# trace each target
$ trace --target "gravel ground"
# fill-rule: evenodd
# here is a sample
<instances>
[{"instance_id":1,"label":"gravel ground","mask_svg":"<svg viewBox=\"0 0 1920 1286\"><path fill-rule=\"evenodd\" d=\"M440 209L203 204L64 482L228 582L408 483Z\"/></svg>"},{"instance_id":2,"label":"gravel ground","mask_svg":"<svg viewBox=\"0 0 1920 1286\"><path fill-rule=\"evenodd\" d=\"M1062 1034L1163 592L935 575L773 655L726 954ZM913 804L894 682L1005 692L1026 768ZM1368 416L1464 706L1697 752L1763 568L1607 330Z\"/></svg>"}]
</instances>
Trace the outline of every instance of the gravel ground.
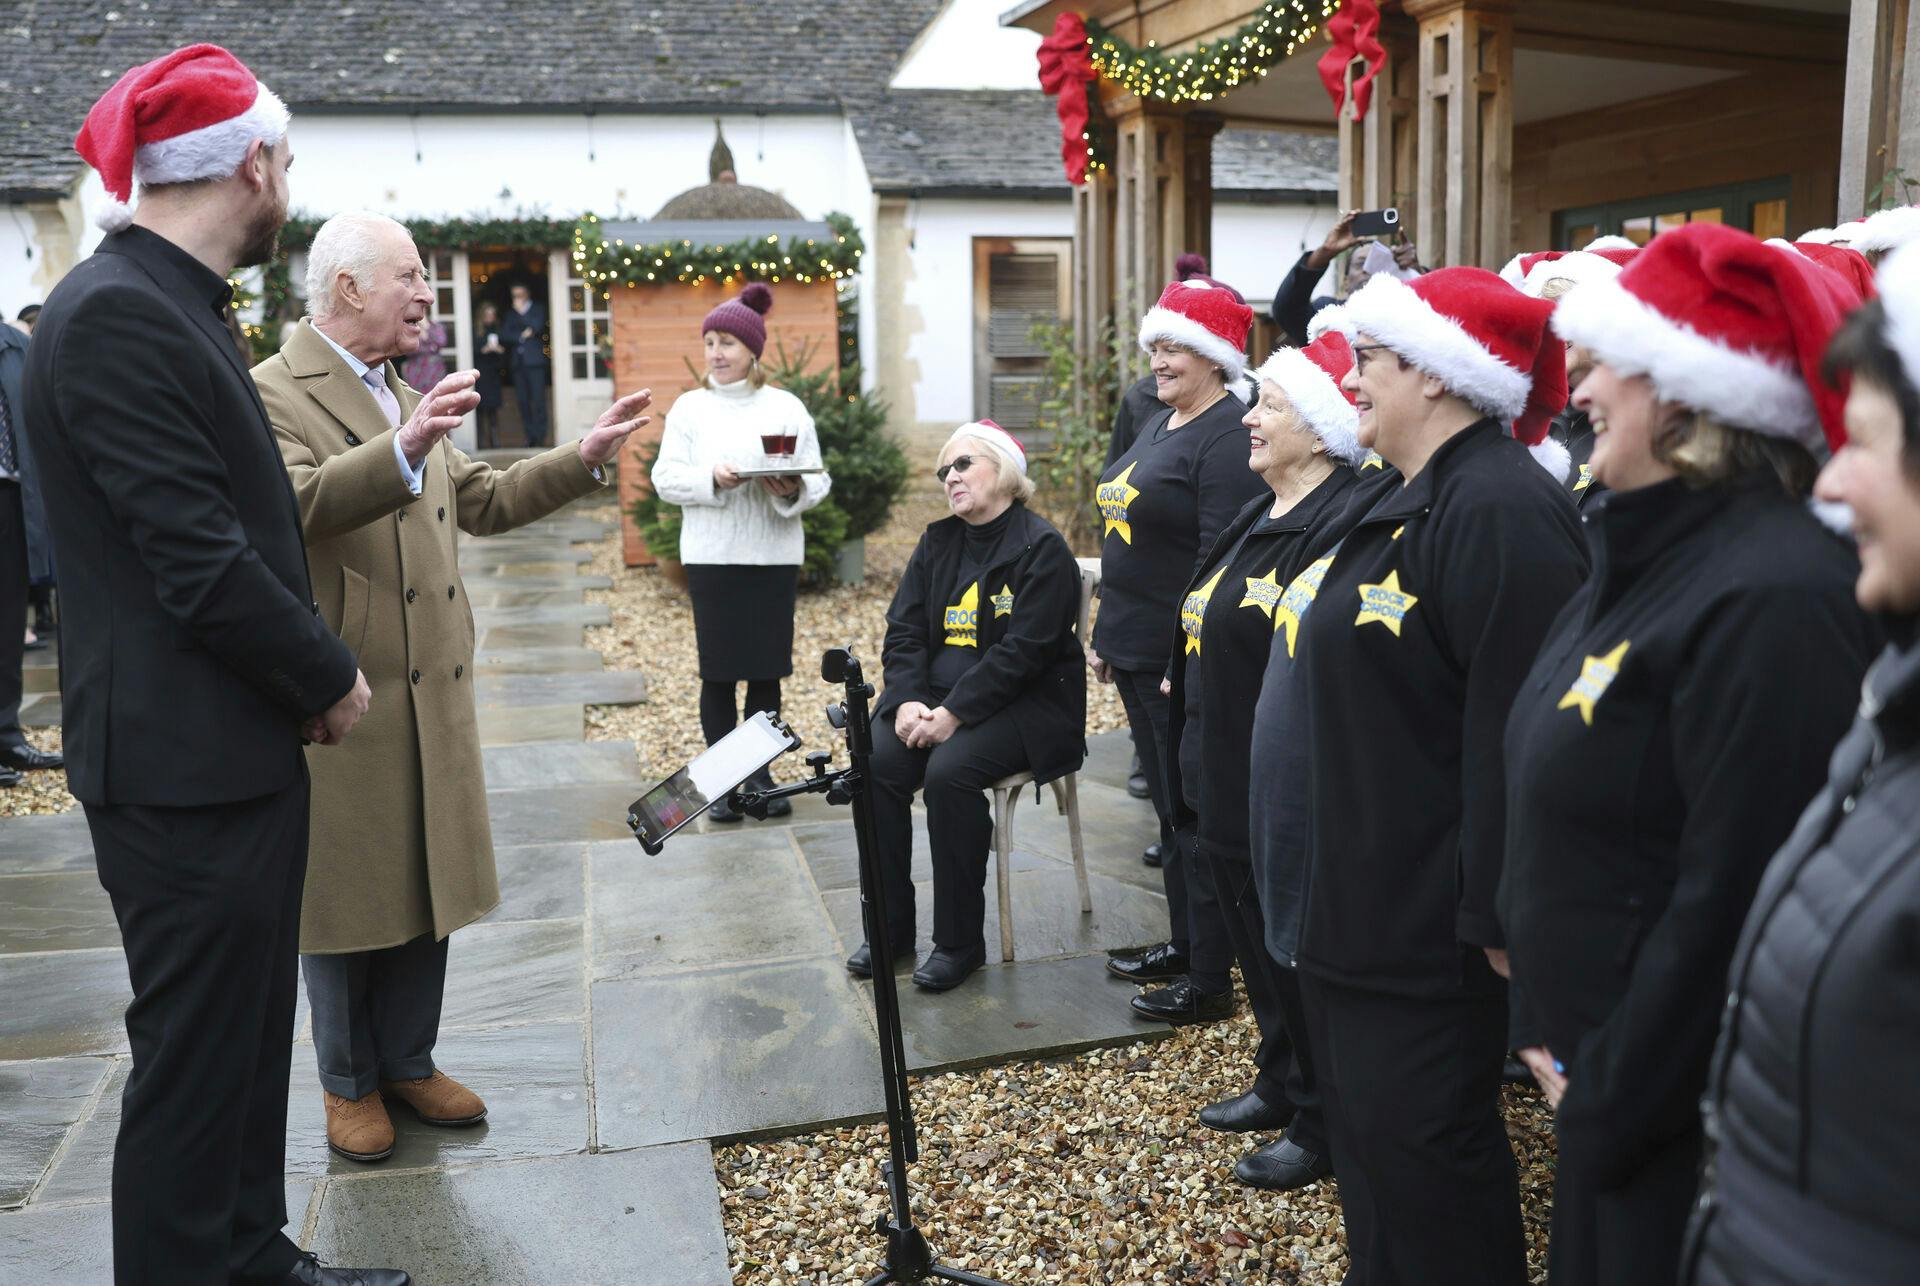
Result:
<instances>
[{"instance_id":1,"label":"gravel ground","mask_svg":"<svg viewBox=\"0 0 1920 1286\"><path fill-rule=\"evenodd\" d=\"M1289 1194L1258 1193L1234 1182L1229 1167L1255 1141L1198 1126L1197 1109L1245 1089L1257 1033L1244 1007L1239 1019L1180 1031L1169 1040L917 1080L914 1099L922 1152L913 1176L917 1218L944 1262L1019 1286L1042 1283L1333 1286L1345 1274L1346 1254L1335 1185L1327 1183ZM887 1143L878 1124L715 1150L735 1286L860 1283L879 1270L884 1243L871 1230L887 1204L878 1164ZM1519 1158L1532 1278L1542 1282L1553 1162L1550 1115L1539 1094L1507 1089L1507 1128ZM1131 994L1116 982L1114 1004Z\"/></svg>"},{"instance_id":2,"label":"gravel ground","mask_svg":"<svg viewBox=\"0 0 1920 1286\"><path fill-rule=\"evenodd\" d=\"M73 810L78 803L67 790L65 770L27 772L20 784L0 790L0 817L12 817L61 814ZM62 747L61 729L56 728L30 729L24 733L30 745L45 751L59 751Z\"/></svg>"},{"instance_id":3,"label":"gravel ground","mask_svg":"<svg viewBox=\"0 0 1920 1286\"><path fill-rule=\"evenodd\" d=\"M699 684L690 601L655 568L625 568L617 534L601 541L583 572L612 577L613 589L587 592L587 601L609 604L613 624L587 630L586 646L600 651L609 668L637 669L648 677L649 702L638 706L588 706L587 738L634 741L641 765L663 772L694 757L704 746L697 715ZM943 499L930 488L913 494L897 508L890 525L867 539L866 579L860 585L800 594L795 623L795 676L784 683L784 714L810 749L839 747L839 736L824 722L823 707L840 692L818 679L818 657L831 646L849 646L860 656L871 678L878 680L885 611L912 550L927 523L947 513ZM1124 727L1124 713L1113 688L1089 682L1089 734Z\"/></svg>"}]
</instances>

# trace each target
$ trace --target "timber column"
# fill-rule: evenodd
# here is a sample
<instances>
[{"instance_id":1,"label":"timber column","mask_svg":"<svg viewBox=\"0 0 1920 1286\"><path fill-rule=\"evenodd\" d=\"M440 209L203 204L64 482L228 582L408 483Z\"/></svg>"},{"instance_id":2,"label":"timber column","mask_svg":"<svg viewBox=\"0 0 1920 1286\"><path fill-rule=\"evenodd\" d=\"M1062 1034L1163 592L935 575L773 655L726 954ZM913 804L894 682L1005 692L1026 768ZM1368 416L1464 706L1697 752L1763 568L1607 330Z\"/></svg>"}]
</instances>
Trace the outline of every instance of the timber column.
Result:
<instances>
[{"instance_id":1,"label":"timber column","mask_svg":"<svg viewBox=\"0 0 1920 1286\"><path fill-rule=\"evenodd\" d=\"M1116 191L1112 285L1116 328L1125 336L1155 303L1171 275L1175 259L1185 251L1209 252L1212 214L1211 145L1222 124L1217 117L1148 110L1140 99L1126 98L1106 108L1117 124L1113 172ZM1129 381L1144 370L1144 359L1136 353L1128 359Z\"/></svg>"},{"instance_id":2,"label":"timber column","mask_svg":"<svg viewBox=\"0 0 1920 1286\"><path fill-rule=\"evenodd\" d=\"M1387 54L1373 82L1368 116L1355 120L1352 86L1366 64L1357 58L1346 68L1347 100L1338 115L1338 188L1340 209L1368 210L1397 206L1408 237L1415 236L1419 205L1416 197L1418 72L1416 25L1399 14L1383 14L1378 36Z\"/></svg>"},{"instance_id":3,"label":"timber column","mask_svg":"<svg viewBox=\"0 0 1920 1286\"><path fill-rule=\"evenodd\" d=\"M1512 55L1512 0L1404 0L1404 10L1418 22L1417 183L1417 243L1430 264L1498 266L1508 257L1511 237L1511 179L1513 124Z\"/></svg>"}]
</instances>

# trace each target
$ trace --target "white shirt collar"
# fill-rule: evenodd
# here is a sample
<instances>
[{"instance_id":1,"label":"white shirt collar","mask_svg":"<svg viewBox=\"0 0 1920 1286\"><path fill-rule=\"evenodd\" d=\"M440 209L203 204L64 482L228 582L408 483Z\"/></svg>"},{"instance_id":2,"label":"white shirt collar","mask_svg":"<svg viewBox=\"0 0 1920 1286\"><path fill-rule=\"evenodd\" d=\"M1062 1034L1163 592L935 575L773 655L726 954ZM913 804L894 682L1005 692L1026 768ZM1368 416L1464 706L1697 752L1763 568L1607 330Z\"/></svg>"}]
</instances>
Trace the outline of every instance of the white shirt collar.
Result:
<instances>
[{"instance_id":1,"label":"white shirt collar","mask_svg":"<svg viewBox=\"0 0 1920 1286\"><path fill-rule=\"evenodd\" d=\"M315 333L320 335L349 365L356 377L364 381L372 367L359 359L329 336L317 326L313 326Z\"/></svg>"}]
</instances>

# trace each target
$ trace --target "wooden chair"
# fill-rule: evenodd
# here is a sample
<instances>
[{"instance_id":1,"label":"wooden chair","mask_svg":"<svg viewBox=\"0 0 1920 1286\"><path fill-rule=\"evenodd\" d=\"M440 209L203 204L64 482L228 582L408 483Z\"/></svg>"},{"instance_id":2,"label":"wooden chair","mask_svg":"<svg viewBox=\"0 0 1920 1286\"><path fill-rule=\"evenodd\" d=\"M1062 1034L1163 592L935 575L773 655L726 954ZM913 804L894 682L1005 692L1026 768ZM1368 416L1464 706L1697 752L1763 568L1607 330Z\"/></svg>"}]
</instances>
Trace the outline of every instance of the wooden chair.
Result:
<instances>
[{"instance_id":1,"label":"wooden chair","mask_svg":"<svg viewBox=\"0 0 1920 1286\"><path fill-rule=\"evenodd\" d=\"M1022 789L1035 781L1032 772L1020 772L992 783L995 846L1002 961L1015 959L1011 888L1014 813ZM1079 890L1082 915L1092 913L1090 888L1085 864L1077 787L1077 773L1070 773L1050 783L1058 811L1067 817L1072 860ZM1088 629L1092 596L1100 580L1099 559L1078 559L1081 585L1079 612L1075 630L1076 639L1085 639Z\"/></svg>"}]
</instances>

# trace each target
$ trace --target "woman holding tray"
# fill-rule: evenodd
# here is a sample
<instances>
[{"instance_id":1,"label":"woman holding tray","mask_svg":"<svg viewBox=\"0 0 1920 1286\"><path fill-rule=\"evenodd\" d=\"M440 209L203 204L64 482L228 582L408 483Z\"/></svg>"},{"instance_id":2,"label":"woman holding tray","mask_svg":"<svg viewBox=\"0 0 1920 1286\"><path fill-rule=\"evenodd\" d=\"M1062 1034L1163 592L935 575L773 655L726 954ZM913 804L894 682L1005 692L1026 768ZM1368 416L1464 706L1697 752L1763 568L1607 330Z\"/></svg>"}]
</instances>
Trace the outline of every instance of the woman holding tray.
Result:
<instances>
[{"instance_id":1,"label":"woman holding tray","mask_svg":"<svg viewBox=\"0 0 1920 1286\"><path fill-rule=\"evenodd\" d=\"M669 412L650 480L659 497L683 509L679 555L689 579L701 680L700 714L704 738L712 745L741 720L736 685L746 682L746 716L781 709L780 680L792 674L792 640L798 573L805 552L801 515L827 497L831 483L823 468L814 422L794 395L768 385L760 361L767 341L764 315L773 302L770 288L757 282L712 310L702 324L706 371L699 386L679 396ZM779 464L794 472L768 475L766 440L780 440ZM741 817L720 800L707 813L717 822L737 822ZM770 815L790 813L791 804L781 799L770 804Z\"/></svg>"}]
</instances>

